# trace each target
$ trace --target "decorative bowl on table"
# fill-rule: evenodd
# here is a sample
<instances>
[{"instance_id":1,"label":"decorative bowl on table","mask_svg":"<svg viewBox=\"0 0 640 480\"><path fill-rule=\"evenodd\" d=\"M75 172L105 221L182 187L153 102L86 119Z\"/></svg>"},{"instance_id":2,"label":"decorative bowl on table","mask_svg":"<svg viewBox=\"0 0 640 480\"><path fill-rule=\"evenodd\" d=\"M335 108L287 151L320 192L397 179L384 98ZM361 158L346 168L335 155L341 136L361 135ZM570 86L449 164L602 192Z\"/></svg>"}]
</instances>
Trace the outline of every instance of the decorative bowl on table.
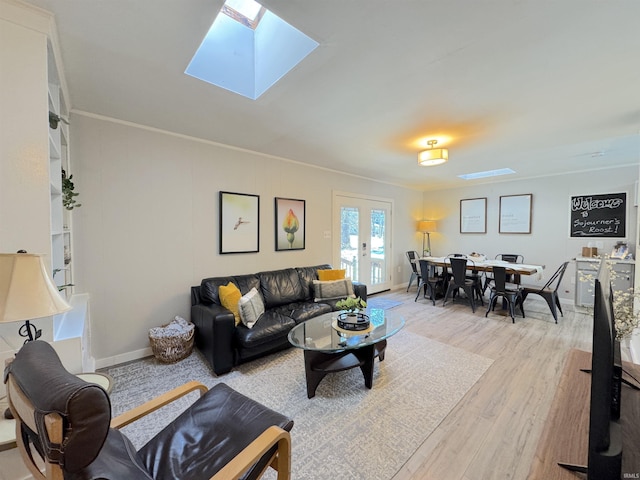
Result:
<instances>
[{"instance_id":1,"label":"decorative bowl on table","mask_svg":"<svg viewBox=\"0 0 640 480\"><path fill-rule=\"evenodd\" d=\"M360 312L342 312L338 314L336 319L336 323L339 328L344 330L357 332L362 331L369 329L370 325L370 321L369 316L364 313Z\"/></svg>"}]
</instances>

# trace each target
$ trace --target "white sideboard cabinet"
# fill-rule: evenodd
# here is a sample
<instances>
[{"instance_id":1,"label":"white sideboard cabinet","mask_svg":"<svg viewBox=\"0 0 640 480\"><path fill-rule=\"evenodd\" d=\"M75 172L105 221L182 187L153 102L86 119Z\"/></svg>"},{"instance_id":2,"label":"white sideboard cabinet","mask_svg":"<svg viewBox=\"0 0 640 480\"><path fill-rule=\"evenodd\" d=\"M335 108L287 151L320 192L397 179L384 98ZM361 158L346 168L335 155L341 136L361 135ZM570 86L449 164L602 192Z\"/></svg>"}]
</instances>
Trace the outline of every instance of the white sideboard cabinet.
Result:
<instances>
[{"instance_id":1,"label":"white sideboard cabinet","mask_svg":"<svg viewBox=\"0 0 640 480\"><path fill-rule=\"evenodd\" d=\"M575 305L587 307L593 306L594 300L594 281L599 269L601 260L597 258L576 257L576 274ZM622 260L608 259L614 273L614 277L612 284L614 291L625 291L634 288L635 264L634 260Z\"/></svg>"}]
</instances>

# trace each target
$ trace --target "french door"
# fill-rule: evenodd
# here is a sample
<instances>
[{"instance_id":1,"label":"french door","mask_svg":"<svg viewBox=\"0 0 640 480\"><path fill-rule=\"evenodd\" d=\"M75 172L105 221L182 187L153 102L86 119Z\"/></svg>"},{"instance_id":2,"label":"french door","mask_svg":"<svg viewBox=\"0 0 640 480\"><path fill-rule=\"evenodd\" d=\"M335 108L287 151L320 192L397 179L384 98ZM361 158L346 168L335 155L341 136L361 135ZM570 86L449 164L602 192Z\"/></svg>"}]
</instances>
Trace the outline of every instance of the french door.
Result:
<instances>
[{"instance_id":1,"label":"french door","mask_svg":"<svg viewBox=\"0 0 640 480\"><path fill-rule=\"evenodd\" d=\"M368 293L376 293L391 288L391 250L390 246L392 201L370 197L365 197L352 194L334 192L333 199L333 264L345 269L347 276L353 280L366 284Z\"/></svg>"}]
</instances>

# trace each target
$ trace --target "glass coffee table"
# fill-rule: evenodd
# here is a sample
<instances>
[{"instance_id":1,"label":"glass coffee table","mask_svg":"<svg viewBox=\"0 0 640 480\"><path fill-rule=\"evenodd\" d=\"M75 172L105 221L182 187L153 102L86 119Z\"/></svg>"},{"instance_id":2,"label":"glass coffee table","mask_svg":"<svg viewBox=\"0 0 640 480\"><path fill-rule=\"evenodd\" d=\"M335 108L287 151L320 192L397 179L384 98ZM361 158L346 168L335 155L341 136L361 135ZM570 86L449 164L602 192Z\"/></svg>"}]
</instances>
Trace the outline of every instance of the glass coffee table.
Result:
<instances>
[{"instance_id":1,"label":"glass coffee table","mask_svg":"<svg viewBox=\"0 0 640 480\"><path fill-rule=\"evenodd\" d=\"M355 332L339 329L336 322L337 317L340 312L331 312L308 320L294 327L288 334L289 341L293 346L304 350L305 369L308 399L314 397L317 388L322 379L329 373L360 367L364 377L366 387L371 389L373 383L374 361L377 356L384 361L387 339L398 332L404 325L405 321L403 317L390 311L379 309L367 309L365 313L369 316L371 325L367 332Z\"/></svg>"}]
</instances>

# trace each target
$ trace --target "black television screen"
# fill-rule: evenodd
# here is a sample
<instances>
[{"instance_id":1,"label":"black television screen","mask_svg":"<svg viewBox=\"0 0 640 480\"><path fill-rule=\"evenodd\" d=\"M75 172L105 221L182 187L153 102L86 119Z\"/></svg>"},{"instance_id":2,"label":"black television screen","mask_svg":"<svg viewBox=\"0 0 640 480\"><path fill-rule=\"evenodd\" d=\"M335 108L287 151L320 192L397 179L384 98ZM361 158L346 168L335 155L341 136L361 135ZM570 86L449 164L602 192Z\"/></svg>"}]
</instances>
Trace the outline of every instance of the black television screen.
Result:
<instances>
[{"instance_id":1,"label":"black television screen","mask_svg":"<svg viewBox=\"0 0 640 480\"><path fill-rule=\"evenodd\" d=\"M591 376L588 451L588 466L579 466L560 463L560 465L571 470L587 473L587 480L621 479L622 457L622 434L620 420L622 368L620 350L620 345L616 338L613 304L613 295L607 266L602 261L598 277L595 282L593 324L593 334Z\"/></svg>"},{"instance_id":2,"label":"black television screen","mask_svg":"<svg viewBox=\"0 0 640 480\"><path fill-rule=\"evenodd\" d=\"M590 402L588 480L603 479L619 479L621 475L622 434L619 422L620 412L621 371L620 356L620 345L615 336L615 329L610 282L604 283L602 276L608 280L607 276L600 275L595 284L593 342Z\"/></svg>"}]
</instances>

